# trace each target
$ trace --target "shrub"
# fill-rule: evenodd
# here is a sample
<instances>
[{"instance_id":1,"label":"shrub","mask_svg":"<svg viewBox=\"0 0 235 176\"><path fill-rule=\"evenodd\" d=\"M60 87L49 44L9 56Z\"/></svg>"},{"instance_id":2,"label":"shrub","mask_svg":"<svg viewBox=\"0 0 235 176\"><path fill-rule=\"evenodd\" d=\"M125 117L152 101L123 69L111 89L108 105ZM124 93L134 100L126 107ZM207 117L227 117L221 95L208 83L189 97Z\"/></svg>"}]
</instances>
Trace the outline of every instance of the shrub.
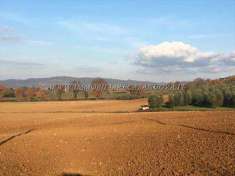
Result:
<instances>
[{"instance_id":1,"label":"shrub","mask_svg":"<svg viewBox=\"0 0 235 176\"><path fill-rule=\"evenodd\" d=\"M152 108L156 108L161 106L163 102L162 96L158 95L151 95L153 96L149 96L148 101L149 107Z\"/></svg>"},{"instance_id":2,"label":"shrub","mask_svg":"<svg viewBox=\"0 0 235 176\"><path fill-rule=\"evenodd\" d=\"M39 101L40 101L40 98L36 97L30 97L30 101L34 102Z\"/></svg>"},{"instance_id":3,"label":"shrub","mask_svg":"<svg viewBox=\"0 0 235 176\"><path fill-rule=\"evenodd\" d=\"M129 100L141 98L137 96L134 96L127 94L125 95L121 95L116 97L117 100Z\"/></svg>"},{"instance_id":4,"label":"shrub","mask_svg":"<svg viewBox=\"0 0 235 176\"><path fill-rule=\"evenodd\" d=\"M191 105L192 103L192 95L191 91L186 91L184 94L184 101L185 105Z\"/></svg>"},{"instance_id":5,"label":"shrub","mask_svg":"<svg viewBox=\"0 0 235 176\"><path fill-rule=\"evenodd\" d=\"M214 92L207 92L207 94L204 94L204 100L202 105L209 107L216 107L217 106L216 103L216 94L215 96Z\"/></svg>"},{"instance_id":6,"label":"shrub","mask_svg":"<svg viewBox=\"0 0 235 176\"><path fill-rule=\"evenodd\" d=\"M14 89L9 88L11 89L6 89L3 91L3 95L1 96L6 97L10 97L8 98L12 97L15 97L15 93Z\"/></svg>"},{"instance_id":7,"label":"shrub","mask_svg":"<svg viewBox=\"0 0 235 176\"><path fill-rule=\"evenodd\" d=\"M185 105L184 94L182 92L178 92L174 94L173 97L173 104L176 106L181 106Z\"/></svg>"},{"instance_id":8,"label":"shrub","mask_svg":"<svg viewBox=\"0 0 235 176\"><path fill-rule=\"evenodd\" d=\"M169 95L169 96L168 100L165 104L167 108L173 108L174 106L174 99L173 95Z\"/></svg>"},{"instance_id":9,"label":"shrub","mask_svg":"<svg viewBox=\"0 0 235 176\"><path fill-rule=\"evenodd\" d=\"M216 106L222 106L223 105L224 97L222 90L218 89L216 89L215 92L216 100L216 104L215 102Z\"/></svg>"},{"instance_id":10,"label":"shrub","mask_svg":"<svg viewBox=\"0 0 235 176\"><path fill-rule=\"evenodd\" d=\"M231 107L235 107L235 91L232 96L231 104L230 105Z\"/></svg>"},{"instance_id":11,"label":"shrub","mask_svg":"<svg viewBox=\"0 0 235 176\"><path fill-rule=\"evenodd\" d=\"M199 89L195 89L197 90L193 90L192 93L192 104L198 106L202 105L204 100L204 97L202 91Z\"/></svg>"},{"instance_id":12,"label":"shrub","mask_svg":"<svg viewBox=\"0 0 235 176\"><path fill-rule=\"evenodd\" d=\"M235 107L235 90L229 89L230 88L225 88L223 91L223 95L224 97L223 102L223 106L230 107Z\"/></svg>"}]
</instances>

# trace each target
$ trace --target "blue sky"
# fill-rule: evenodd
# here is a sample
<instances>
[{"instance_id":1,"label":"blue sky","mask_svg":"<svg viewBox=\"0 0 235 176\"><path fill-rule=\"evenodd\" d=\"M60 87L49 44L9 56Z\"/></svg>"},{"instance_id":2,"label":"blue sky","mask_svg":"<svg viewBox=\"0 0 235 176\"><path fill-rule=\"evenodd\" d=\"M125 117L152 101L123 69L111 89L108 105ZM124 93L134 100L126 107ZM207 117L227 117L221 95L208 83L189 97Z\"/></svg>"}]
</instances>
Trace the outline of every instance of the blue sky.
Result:
<instances>
[{"instance_id":1,"label":"blue sky","mask_svg":"<svg viewBox=\"0 0 235 176\"><path fill-rule=\"evenodd\" d=\"M146 80L154 81L187 80L198 77L213 78L235 74L235 0L227 0L223 1L207 0L190 1L186 0L122 0L116 1L104 0L100 1L96 0L42 0L38 1L28 0L14 0L8 1L0 0L0 79L58 76L62 75L82 77L91 77L95 76L112 78Z\"/></svg>"}]
</instances>

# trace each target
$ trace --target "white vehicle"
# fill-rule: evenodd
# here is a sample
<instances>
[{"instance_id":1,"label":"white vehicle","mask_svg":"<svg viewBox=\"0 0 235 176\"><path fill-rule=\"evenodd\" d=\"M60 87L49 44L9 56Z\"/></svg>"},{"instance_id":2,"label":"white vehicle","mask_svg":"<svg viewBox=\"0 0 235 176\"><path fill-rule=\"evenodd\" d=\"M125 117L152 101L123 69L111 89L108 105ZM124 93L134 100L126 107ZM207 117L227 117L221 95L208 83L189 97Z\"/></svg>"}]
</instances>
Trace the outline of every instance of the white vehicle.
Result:
<instances>
[{"instance_id":1,"label":"white vehicle","mask_svg":"<svg viewBox=\"0 0 235 176\"><path fill-rule=\"evenodd\" d=\"M141 109L139 110L146 111L150 109L148 105L143 105L139 108Z\"/></svg>"}]
</instances>

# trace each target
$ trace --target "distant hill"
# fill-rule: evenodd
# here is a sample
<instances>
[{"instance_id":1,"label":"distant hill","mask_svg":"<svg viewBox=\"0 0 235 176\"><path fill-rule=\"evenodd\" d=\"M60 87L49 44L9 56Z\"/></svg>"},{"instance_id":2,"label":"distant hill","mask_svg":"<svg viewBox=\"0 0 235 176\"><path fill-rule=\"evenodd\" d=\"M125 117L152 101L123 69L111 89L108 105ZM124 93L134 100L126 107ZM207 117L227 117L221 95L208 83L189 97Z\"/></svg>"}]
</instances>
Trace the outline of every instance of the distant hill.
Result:
<instances>
[{"instance_id":1,"label":"distant hill","mask_svg":"<svg viewBox=\"0 0 235 176\"><path fill-rule=\"evenodd\" d=\"M5 86L14 88L17 87L42 87L47 88L51 85L60 84L66 84L73 80L77 80L81 82L82 84L86 85L90 85L91 81L96 78L88 77L80 77L82 78L63 76L59 76L59 77L39 78L20 79L16 79L0 80L0 84L5 85ZM163 83L159 83L146 81L126 80L114 79L106 78L102 78L104 79L110 84L113 86L124 85L132 85L143 84L147 85L160 84L165 84ZM216 79L215 80L226 82L235 83L235 75L232 75L232 76ZM184 83L186 82L181 82Z\"/></svg>"},{"instance_id":2,"label":"distant hill","mask_svg":"<svg viewBox=\"0 0 235 176\"><path fill-rule=\"evenodd\" d=\"M221 81L226 82L235 83L235 75L234 75L232 76L231 76L219 79Z\"/></svg>"},{"instance_id":3,"label":"distant hill","mask_svg":"<svg viewBox=\"0 0 235 176\"><path fill-rule=\"evenodd\" d=\"M42 87L46 88L50 86L51 85L60 84L64 84L68 83L73 80L77 80L84 84L85 85L89 85L94 78L83 77L79 78L73 77L61 76L59 77L40 78L31 78L22 80L20 79L16 79L0 80L0 84L6 85L8 87L13 87L11 88L20 87ZM145 81L128 80L110 79L102 78L104 79L110 84L113 86L123 84L133 85L140 84L145 84L150 85L155 84L157 83Z\"/></svg>"}]
</instances>

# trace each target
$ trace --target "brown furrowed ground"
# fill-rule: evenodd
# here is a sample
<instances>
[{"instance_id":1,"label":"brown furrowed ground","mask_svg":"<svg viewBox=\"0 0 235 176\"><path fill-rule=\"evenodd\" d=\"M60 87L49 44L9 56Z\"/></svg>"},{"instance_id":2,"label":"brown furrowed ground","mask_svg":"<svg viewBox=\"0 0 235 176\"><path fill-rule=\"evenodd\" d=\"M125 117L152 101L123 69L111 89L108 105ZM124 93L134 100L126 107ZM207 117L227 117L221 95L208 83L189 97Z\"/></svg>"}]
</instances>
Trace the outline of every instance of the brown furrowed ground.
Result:
<instances>
[{"instance_id":1,"label":"brown furrowed ground","mask_svg":"<svg viewBox=\"0 0 235 176\"><path fill-rule=\"evenodd\" d=\"M147 100L134 100L130 101L93 101L59 102L19 103L0 103L0 176L16 176L20 175L35 176L72 176L87 175L94 176L98 175L103 176L135 175L142 176L173 175L235 175L235 111L185 112L135 112L141 104L145 104Z\"/></svg>"}]
</instances>

